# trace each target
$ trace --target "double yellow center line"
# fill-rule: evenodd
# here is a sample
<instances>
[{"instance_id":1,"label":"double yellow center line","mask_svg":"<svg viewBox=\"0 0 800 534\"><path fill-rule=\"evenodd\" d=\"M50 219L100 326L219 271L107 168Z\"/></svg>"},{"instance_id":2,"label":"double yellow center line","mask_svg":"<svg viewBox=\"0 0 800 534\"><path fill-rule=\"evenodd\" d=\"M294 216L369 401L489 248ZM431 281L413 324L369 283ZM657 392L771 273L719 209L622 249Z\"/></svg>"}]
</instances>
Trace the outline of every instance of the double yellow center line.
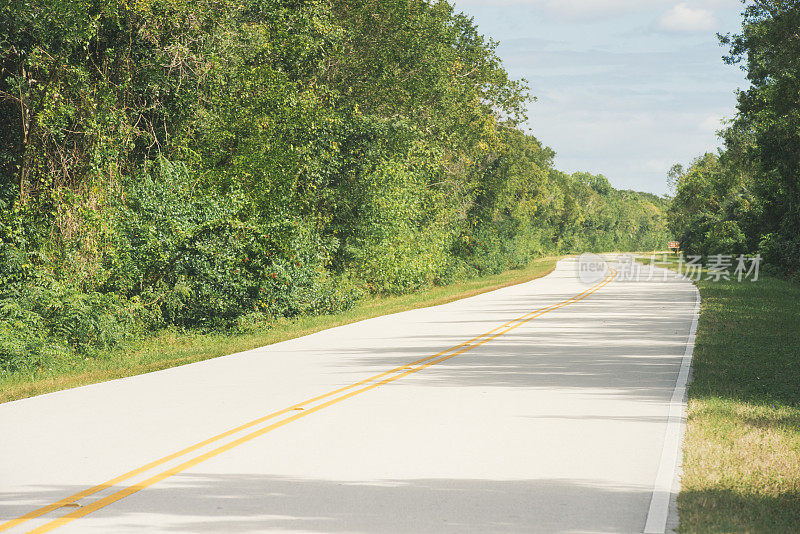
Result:
<instances>
[{"instance_id":1,"label":"double yellow center line","mask_svg":"<svg viewBox=\"0 0 800 534\"><path fill-rule=\"evenodd\" d=\"M187 455L209 445L287 414L292 415L257 429L132 485L119 490L84 506L72 508L70 512L28 532L37 534L48 532L111 504L174 475L283 426L350 398L394 381L455 357L495 339L544 314L582 300L611 282L618 273L612 269L605 279L580 294L555 304L535 310L460 344L435 354L362 380L256 419L102 483L38 509L0 525L0 533L55 510L71 505L79 500L112 487L171 461Z\"/></svg>"}]
</instances>

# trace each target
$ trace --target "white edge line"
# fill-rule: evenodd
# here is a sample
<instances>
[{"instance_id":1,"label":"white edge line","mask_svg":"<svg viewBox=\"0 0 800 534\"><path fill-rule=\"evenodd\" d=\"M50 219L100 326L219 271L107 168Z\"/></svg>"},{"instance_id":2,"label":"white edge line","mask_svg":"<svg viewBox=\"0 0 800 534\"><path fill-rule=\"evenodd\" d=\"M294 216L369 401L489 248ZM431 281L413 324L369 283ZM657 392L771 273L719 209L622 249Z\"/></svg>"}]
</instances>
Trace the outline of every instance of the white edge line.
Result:
<instances>
[{"instance_id":1,"label":"white edge line","mask_svg":"<svg viewBox=\"0 0 800 534\"><path fill-rule=\"evenodd\" d=\"M696 296L694 312L689 334L679 373L670 403L667 426L662 453L655 481L651 500L644 529L644 534L661 534L665 533L670 510L670 502L677 489L672 487L678 470L682 464L681 447L686 421L686 390L695 342L701 299L698 289L693 285Z\"/></svg>"}]
</instances>

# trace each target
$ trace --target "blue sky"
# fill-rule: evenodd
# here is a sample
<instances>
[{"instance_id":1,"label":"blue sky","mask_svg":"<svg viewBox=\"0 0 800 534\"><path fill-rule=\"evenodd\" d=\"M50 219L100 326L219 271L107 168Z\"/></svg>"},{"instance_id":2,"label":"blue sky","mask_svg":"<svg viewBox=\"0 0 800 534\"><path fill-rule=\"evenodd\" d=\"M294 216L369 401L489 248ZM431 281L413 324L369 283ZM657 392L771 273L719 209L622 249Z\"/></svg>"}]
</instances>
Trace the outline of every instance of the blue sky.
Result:
<instances>
[{"instance_id":1,"label":"blue sky","mask_svg":"<svg viewBox=\"0 0 800 534\"><path fill-rule=\"evenodd\" d=\"M556 166L565 172L586 171L605 174L616 188L666 193L666 173L674 163L689 163L694 158L721 145L716 132L722 128L720 120L732 118L735 112L735 90L747 86L743 71L723 63L721 57L727 51L718 45L715 34L740 31L742 3L736 0L454 0L455 8L473 17L481 32L499 43L498 53L512 77L528 79L537 101L529 105L529 125L534 135L557 152Z\"/></svg>"}]
</instances>

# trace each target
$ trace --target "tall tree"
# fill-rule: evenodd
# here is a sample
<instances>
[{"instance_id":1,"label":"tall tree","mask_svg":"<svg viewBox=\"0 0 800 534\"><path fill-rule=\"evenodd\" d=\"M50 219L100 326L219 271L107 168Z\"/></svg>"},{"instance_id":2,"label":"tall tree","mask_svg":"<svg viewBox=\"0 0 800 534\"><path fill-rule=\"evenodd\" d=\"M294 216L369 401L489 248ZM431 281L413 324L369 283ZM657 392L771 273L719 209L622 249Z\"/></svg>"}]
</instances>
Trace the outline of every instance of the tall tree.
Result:
<instances>
[{"instance_id":1,"label":"tall tree","mask_svg":"<svg viewBox=\"0 0 800 534\"><path fill-rule=\"evenodd\" d=\"M725 134L728 149L753 165L756 173L755 193L765 203L761 222L761 236L768 244L766 252L776 261L786 266L795 265L800 258L800 3L796 0L757 0L746 5L742 33L735 35L720 36L721 42L730 47L730 54L724 59L730 64L742 64L751 86L738 94L738 113L732 126Z\"/></svg>"}]
</instances>

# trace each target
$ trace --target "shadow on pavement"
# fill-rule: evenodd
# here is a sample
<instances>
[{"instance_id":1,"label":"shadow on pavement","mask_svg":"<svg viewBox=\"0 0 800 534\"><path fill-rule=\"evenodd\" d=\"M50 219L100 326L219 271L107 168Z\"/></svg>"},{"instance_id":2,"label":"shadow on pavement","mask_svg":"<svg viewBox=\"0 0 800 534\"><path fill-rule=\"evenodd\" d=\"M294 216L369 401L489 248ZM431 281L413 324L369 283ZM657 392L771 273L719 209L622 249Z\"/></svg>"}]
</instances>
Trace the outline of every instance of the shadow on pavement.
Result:
<instances>
[{"instance_id":1,"label":"shadow on pavement","mask_svg":"<svg viewBox=\"0 0 800 534\"><path fill-rule=\"evenodd\" d=\"M151 518L139 514L158 514L158 529L179 532L245 532L279 530L298 532L430 533L443 532L641 532L645 518L635 524L621 523L632 503L640 501L639 508L646 510L651 494L646 488L613 488L589 481L547 480L496 481L490 480L424 479L359 482L298 479L240 474L184 474L175 477L169 487L154 486L78 521L91 521L128 516L130 522L126 526L148 528ZM59 487L23 495L0 495L4 517L12 517L84 488ZM8 503L18 498L35 503L24 510ZM580 511L568 507L569 502L587 503Z\"/></svg>"},{"instance_id":2,"label":"shadow on pavement","mask_svg":"<svg viewBox=\"0 0 800 534\"><path fill-rule=\"evenodd\" d=\"M506 387L560 389L589 389L605 391L610 395L633 396L644 401L667 402L672 393L687 339L693 302L670 300L669 295L663 293L643 298L625 307L619 307L619 295L594 295L585 301L540 317L488 343L391 384L396 387L422 380L435 382L437 386ZM355 358L342 359L340 371L344 373L354 362L378 372L434 354L455 344L452 338L433 335L408 336L409 346L386 346L360 347L349 351ZM502 324L502 320L486 319L484 325L477 321L476 332L484 332ZM515 317L510 312L505 320Z\"/></svg>"}]
</instances>

